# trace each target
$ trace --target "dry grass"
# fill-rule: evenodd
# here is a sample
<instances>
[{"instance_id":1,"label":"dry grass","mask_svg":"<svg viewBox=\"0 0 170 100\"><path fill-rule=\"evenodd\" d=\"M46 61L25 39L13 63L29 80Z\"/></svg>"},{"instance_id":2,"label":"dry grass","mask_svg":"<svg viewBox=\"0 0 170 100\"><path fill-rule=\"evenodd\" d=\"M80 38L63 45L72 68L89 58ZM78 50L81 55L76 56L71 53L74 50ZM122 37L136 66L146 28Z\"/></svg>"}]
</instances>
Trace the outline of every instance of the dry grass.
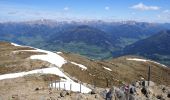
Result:
<instances>
[{"instance_id":1,"label":"dry grass","mask_svg":"<svg viewBox=\"0 0 170 100\"><path fill-rule=\"evenodd\" d=\"M33 48L25 47L20 47L14 46L9 43L5 42L0 42L0 74L12 73L16 72L27 71L34 70L32 69L44 68L50 65L49 64L49 63L38 60L32 60L28 58L32 55L43 54L45 53L36 52L32 52L16 51L19 50L33 50Z\"/></svg>"},{"instance_id":2,"label":"dry grass","mask_svg":"<svg viewBox=\"0 0 170 100\"><path fill-rule=\"evenodd\" d=\"M137 56L126 56L117 58L110 60L100 61L96 61L90 60L84 57L82 57L76 54L66 53L60 54L62 56L66 59L70 61L73 61L77 63L85 65L88 69L84 71L83 69L83 71L77 66L69 63L64 65L62 68L64 69L64 71L82 81L87 83L94 84L97 86L102 87L109 87L113 85L121 85L122 82L129 83L136 82L134 81L140 80L141 77L147 79L148 66L151 66L151 81L153 81L158 84L170 85L170 77L170 69L168 68L161 67L160 65L150 62L144 62L130 61L126 60L126 58L131 57L135 57ZM108 71L102 67L106 67L112 69L112 71ZM141 58L143 57L138 57L136 58Z\"/></svg>"}]
</instances>

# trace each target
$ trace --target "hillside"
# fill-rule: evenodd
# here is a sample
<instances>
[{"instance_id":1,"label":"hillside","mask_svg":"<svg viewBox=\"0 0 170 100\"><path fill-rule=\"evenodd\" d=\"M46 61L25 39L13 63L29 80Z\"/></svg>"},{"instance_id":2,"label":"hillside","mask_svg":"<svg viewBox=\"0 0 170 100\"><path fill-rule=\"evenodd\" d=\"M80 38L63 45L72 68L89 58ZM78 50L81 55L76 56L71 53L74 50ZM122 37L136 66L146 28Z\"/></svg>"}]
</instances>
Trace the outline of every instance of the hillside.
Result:
<instances>
[{"instance_id":1,"label":"hillside","mask_svg":"<svg viewBox=\"0 0 170 100\"><path fill-rule=\"evenodd\" d=\"M157 34L154 35L145 39L139 41L133 44L126 47L123 51L124 54L134 54L146 57L152 59L162 62L166 64L169 64L170 66L170 31L168 30L166 31L162 31Z\"/></svg>"},{"instance_id":2,"label":"hillside","mask_svg":"<svg viewBox=\"0 0 170 100\"><path fill-rule=\"evenodd\" d=\"M153 61L145 60L143 58L135 56L126 56L117 58L110 60L97 61L89 59L76 54L60 52L53 53L53 52L43 50L31 47L26 46L22 46L12 43L0 42L0 60L1 58L0 65L0 91L1 97L5 98L18 96L22 98L38 98L44 95L44 98L56 97L55 93L60 95L60 91L53 90L48 90L51 82L60 81L61 88L65 88L66 90L70 90L70 84L77 88L72 88L72 91L75 92L79 91L80 82L82 85L82 93L86 93L90 91L94 86L99 88L103 88L115 86L119 86L123 83L130 83L138 80L142 77L147 79L147 74L148 66L151 66L151 81L153 81L157 84L163 84L169 86L170 80L168 76L170 75L170 69L166 66ZM52 91L55 94L48 94ZM65 86L67 87L62 87ZM21 93L22 90L22 95Z\"/></svg>"}]
</instances>

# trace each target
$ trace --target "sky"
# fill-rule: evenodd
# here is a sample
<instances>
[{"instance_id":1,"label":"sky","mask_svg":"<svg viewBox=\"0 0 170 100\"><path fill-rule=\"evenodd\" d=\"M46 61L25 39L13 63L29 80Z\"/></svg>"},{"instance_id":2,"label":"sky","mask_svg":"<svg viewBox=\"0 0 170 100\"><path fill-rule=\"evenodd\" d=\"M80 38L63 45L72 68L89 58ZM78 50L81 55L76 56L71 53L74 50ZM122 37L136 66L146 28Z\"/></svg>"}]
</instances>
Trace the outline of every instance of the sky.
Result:
<instances>
[{"instance_id":1,"label":"sky","mask_svg":"<svg viewBox=\"0 0 170 100\"><path fill-rule=\"evenodd\" d=\"M152 22L156 22L165 23L170 22L170 0L0 0L0 22L11 21L26 21L43 19L62 20L95 20L116 21L121 21L132 20L139 21Z\"/></svg>"}]
</instances>

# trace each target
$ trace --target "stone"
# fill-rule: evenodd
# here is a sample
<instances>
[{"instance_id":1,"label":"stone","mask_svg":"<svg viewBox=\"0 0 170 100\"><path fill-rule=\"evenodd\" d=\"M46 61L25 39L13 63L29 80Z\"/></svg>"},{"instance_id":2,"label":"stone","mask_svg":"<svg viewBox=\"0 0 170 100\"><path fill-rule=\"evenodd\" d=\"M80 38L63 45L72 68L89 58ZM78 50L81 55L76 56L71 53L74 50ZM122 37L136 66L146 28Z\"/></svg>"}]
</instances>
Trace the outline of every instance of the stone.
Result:
<instances>
[{"instance_id":1,"label":"stone","mask_svg":"<svg viewBox=\"0 0 170 100\"><path fill-rule=\"evenodd\" d=\"M96 89L92 89L91 94L97 94L97 90Z\"/></svg>"},{"instance_id":2,"label":"stone","mask_svg":"<svg viewBox=\"0 0 170 100\"><path fill-rule=\"evenodd\" d=\"M19 100L19 99L18 95L12 95L12 100Z\"/></svg>"},{"instance_id":3,"label":"stone","mask_svg":"<svg viewBox=\"0 0 170 100\"><path fill-rule=\"evenodd\" d=\"M168 98L170 98L170 91L167 95Z\"/></svg>"},{"instance_id":4,"label":"stone","mask_svg":"<svg viewBox=\"0 0 170 100\"><path fill-rule=\"evenodd\" d=\"M37 88L34 90L37 91L41 89Z\"/></svg>"},{"instance_id":5,"label":"stone","mask_svg":"<svg viewBox=\"0 0 170 100\"><path fill-rule=\"evenodd\" d=\"M65 91L61 91L60 94L61 97L65 97L67 94L67 92Z\"/></svg>"},{"instance_id":6,"label":"stone","mask_svg":"<svg viewBox=\"0 0 170 100\"><path fill-rule=\"evenodd\" d=\"M162 89L163 94L164 93L166 92L166 88L164 86Z\"/></svg>"},{"instance_id":7,"label":"stone","mask_svg":"<svg viewBox=\"0 0 170 100\"><path fill-rule=\"evenodd\" d=\"M162 99L162 95L157 95L156 98L158 99Z\"/></svg>"},{"instance_id":8,"label":"stone","mask_svg":"<svg viewBox=\"0 0 170 100\"><path fill-rule=\"evenodd\" d=\"M98 99L99 97L99 95L95 95L95 98Z\"/></svg>"},{"instance_id":9,"label":"stone","mask_svg":"<svg viewBox=\"0 0 170 100\"><path fill-rule=\"evenodd\" d=\"M145 87L144 86L141 90L142 93L148 98L150 93L148 88Z\"/></svg>"},{"instance_id":10,"label":"stone","mask_svg":"<svg viewBox=\"0 0 170 100\"><path fill-rule=\"evenodd\" d=\"M107 90L103 90L105 91L100 92L100 96L105 99L106 98Z\"/></svg>"}]
</instances>

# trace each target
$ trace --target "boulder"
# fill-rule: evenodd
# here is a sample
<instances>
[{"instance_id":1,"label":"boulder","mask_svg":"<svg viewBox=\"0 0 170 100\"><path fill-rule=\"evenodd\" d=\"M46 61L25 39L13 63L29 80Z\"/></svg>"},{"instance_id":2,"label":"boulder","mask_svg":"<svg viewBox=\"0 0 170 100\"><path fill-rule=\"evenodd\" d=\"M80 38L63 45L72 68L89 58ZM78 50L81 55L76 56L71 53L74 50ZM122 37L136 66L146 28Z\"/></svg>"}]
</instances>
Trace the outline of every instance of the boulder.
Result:
<instances>
[{"instance_id":1,"label":"boulder","mask_svg":"<svg viewBox=\"0 0 170 100\"><path fill-rule=\"evenodd\" d=\"M162 100L163 96L161 95L157 95L156 98Z\"/></svg>"},{"instance_id":2,"label":"boulder","mask_svg":"<svg viewBox=\"0 0 170 100\"><path fill-rule=\"evenodd\" d=\"M60 94L61 97L65 97L67 95L67 91L61 91Z\"/></svg>"},{"instance_id":3,"label":"boulder","mask_svg":"<svg viewBox=\"0 0 170 100\"><path fill-rule=\"evenodd\" d=\"M148 88L144 87L141 89L141 93L147 97L148 98L150 93Z\"/></svg>"},{"instance_id":4,"label":"boulder","mask_svg":"<svg viewBox=\"0 0 170 100\"><path fill-rule=\"evenodd\" d=\"M92 89L91 94L97 94L97 90L96 89Z\"/></svg>"},{"instance_id":5,"label":"boulder","mask_svg":"<svg viewBox=\"0 0 170 100\"><path fill-rule=\"evenodd\" d=\"M167 97L170 98L170 92L168 92Z\"/></svg>"},{"instance_id":6,"label":"boulder","mask_svg":"<svg viewBox=\"0 0 170 100\"><path fill-rule=\"evenodd\" d=\"M105 99L106 98L107 90L102 91L100 92L100 96Z\"/></svg>"},{"instance_id":7,"label":"boulder","mask_svg":"<svg viewBox=\"0 0 170 100\"><path fill-rule=\"evenodd\" d=\"M12 100L19 100L19 96L17 95L12 95Z\"/></svg>"},{"instance_id":8,"label":"boulder","mask_svg":"<svg viewBox=\"0 0 170 100\"><path fill-rule=\"evenodd\" d=\"M41 90L39 88L35 88L35 91Z\"/></svg>"},{"instance_id":9,"label":"boulder","mask_svg":"<svg viewBox=\"0 0 170 100\"><path fill-rule=\"evenodd\" d=\"M97 93L95 96L95 99L99 99L99 95Z\"/></svg>"}]
</instances>

